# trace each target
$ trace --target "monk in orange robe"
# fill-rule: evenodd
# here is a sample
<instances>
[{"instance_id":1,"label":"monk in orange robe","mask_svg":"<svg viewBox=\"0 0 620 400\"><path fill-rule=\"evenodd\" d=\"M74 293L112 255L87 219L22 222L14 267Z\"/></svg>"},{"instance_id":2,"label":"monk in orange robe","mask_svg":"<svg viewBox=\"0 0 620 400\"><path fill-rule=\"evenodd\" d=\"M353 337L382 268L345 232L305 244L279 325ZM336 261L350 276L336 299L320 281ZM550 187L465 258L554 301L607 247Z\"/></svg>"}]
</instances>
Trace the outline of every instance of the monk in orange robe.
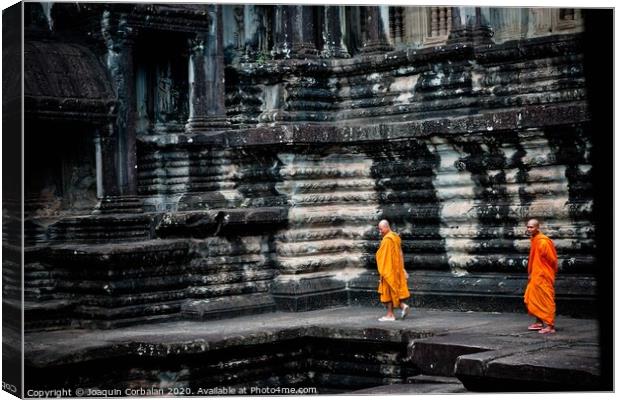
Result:
<instances>
[{"instance_id":1,"label":"monk in orange robe","mask_svg":"<svg viewBox=\"0 0 620 400\"><path fill-rule=\"evenodd\" d=\"M556 251L553 241L539 231L539 222L535 219L530 219L527 224L527 232L531 239L531 247L528 262L528 284L525 291L524 300L528 313L536 318L536 322L528 327L529 330L537 330L543 334L548 334L555 333L555 311L556 313L554 284L556 274L558 270L558 260Z\"/></svg>"},{"instance_id":2,"label":"monk in orange robe","mask_svg":"<svg viewBox=\"0 0 620 400\"><path fill-rule=\"evenodd\" d=\"M404 268L404 259L401 247L401 240L399 236L391 230L388 221L383 220L379 223L378 228L383 238L376 254L376 261L380 278L378 290L380 294L380 301L386 305L387 309L387 314L379 319L379 321L393 321L396 319L393 312L394 308L401 308L401 319L405 318L409 310L409 306L401 301L410 297L407 282L408 275Z\"/></svg>"}]
</instances>

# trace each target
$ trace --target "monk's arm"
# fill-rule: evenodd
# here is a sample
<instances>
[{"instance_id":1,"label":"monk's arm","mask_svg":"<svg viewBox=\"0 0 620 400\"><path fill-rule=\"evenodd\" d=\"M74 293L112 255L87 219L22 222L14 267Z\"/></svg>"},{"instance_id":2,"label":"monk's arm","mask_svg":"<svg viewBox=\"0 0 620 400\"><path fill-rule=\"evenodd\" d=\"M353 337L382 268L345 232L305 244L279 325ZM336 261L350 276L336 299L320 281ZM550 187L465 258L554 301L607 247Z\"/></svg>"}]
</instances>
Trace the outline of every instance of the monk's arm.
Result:
<instances>
[{"instance_id":1,"label":"monk's arm","mask_svg":"<svg viewBox=\"0 0 620 400\"><path fill-rule=\"evenodd\" d=\"M552 244L548 241L542 241L539 246L539 251L540 257L545 259L549 264L553 266L554 269L557 269L557 256L554 250L553 252Z\"/></svg>"},{"instance_id":2,"label":"monk's arm","mask_svg":"<svg viewBox=\"0 0 620 400\"><path fill-rule=\"evenodd\" d=\"M404 258L404 254L402 250L402 248L400 252L402 262L403 270L406 278L408 279L409 276L405 268Z\"/></svg>"},{"instance_id":3,"label":"monk's arm","mask_svg":"<svg viewBox=\"0 0 620 400\"><path fill-rule=\"evenodd\" d=\"M539 256L544 259L548 261L552 261L553 257L552 258L552 253L550 248L550 244L548 241L544 240L542 241L541 241L538 247Z\"/></svg>"}]
</instances>

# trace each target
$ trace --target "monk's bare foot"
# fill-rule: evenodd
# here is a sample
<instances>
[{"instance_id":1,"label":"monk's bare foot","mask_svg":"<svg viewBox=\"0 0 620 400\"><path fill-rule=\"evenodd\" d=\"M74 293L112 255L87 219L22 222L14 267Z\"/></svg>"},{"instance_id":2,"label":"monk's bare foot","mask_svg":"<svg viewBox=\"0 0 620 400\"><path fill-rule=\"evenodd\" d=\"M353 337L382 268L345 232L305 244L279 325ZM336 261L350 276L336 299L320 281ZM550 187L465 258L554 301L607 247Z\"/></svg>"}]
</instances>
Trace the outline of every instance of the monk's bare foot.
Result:
<instances>
[{"instance_id":1,"label":"monk's bare foot","mask_svg":"<svg viewBox=\"0 0 620 400\"><path fill-rule=\"evenodd\" d=\"M528 325L528 330L539 330L543 329L543 325L539 323L534 323L529 326Z\"/></svg>"},{"instance_id":2,"label":"monk's bare foot","mask_svg":"<svg viewBox=\"0 0 620 400\"><path fill-rule=\"evenodd\" d=\"M539 333L544 334L552 334L556 333L554 326L546 326L546 327L540 330L539 329Z\"/></svg>"},{"instance_id":3,"label":"monk's bare foot","mask_svg":"<svg viewBox=\"0 0 620 400\"><path fill-rule=\"evenodd\" d=\"M385 321L395 321L395 316L393 315L387 315L378 319L378 321L384 322Z\"/></svg>"}]
</instances>

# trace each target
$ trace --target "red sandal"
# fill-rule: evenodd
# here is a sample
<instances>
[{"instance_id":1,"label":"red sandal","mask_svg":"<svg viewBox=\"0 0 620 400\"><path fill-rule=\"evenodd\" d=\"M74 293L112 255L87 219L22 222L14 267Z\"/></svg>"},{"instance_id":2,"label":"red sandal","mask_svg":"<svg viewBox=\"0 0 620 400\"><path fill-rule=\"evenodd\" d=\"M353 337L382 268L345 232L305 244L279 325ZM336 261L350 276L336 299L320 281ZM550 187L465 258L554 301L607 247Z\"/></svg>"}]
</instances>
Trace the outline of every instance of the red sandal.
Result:
<instances>
[{"instance_id":1,"label":"red sandal","mask_svg":"<svg viewBox=\"0 0 620 400\"><path fill-rule=\"evenodd\" d=\"M538 333L543 334L552 334L556 333L556 332L553 326L548 326L540 330L539 331Z\"/></svg>"},{"instance_id":2,"label":"red sandal","mask_svg":"<svg viewBox=\"0 0 620 400\"><path fill-rule=\"evenodd\" d=\"M543 325L539 323L535 323L528 326L528 330L537 330L539 331L543 329Z\"/></svg>"}]
</instances>

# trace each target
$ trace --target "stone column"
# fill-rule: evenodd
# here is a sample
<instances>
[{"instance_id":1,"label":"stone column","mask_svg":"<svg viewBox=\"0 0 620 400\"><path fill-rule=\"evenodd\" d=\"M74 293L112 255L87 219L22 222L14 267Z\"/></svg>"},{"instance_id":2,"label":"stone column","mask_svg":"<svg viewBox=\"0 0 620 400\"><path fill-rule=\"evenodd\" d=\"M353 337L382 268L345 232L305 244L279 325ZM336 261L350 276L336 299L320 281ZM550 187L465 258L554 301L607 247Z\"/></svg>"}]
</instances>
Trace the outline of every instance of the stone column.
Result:
<instances>
[{"instance_id":1,"label":"stone column","mask_svg":"<svg viewBox=\"0 0 620 400\"><path fill-rule=\"evenodd\" d=\"M345 10L343 6L325 6L324 9L325 23L323 31L325 42L322 55L326 57L343 58L349 58L350 56L349 52L344 42L345 26Z\"/></svg>"},{"instance_id":2,"label":"stone column","mask_svg":"<svg viewBox=\"0 0 620 400\"><path fill-rule=\"evenodd\" d=\"M192 132L210 130L219 130L227 127L224 89L224 61L222 41L221 6L212 4L208 6L211 24L208 32L199 32L190 42L189 73L189 117L186 126L187 131Z\"/></svg>"},{"instance_id":3,"label":"stone column","mask_svg":"<svg viewBox=\"0 0 620 400\"><path fill-rule=\"evenodd\" d=\"M131 26L123 16L113 17L107 9L103 14L101 26L101 36L106 49L105 60L116 95L116 118L100 128L96 136L97 161L98 193L102 199L102 203L124 202L130 198L134 198L137 194L137 151L136 147L137 113L136 77L134 64L135 50L134 38L140 33L137 27Z\"/></svg>"},{"instance_id":4,"label":"stone column","mask_svg":"<svg viewBox=\"0 0 620 400\"><path fill-rule=\"evenodd\" d=\"M243 5L243 31L244 35L243 40L243 54L241 58L242 62L247 62L255 58L256 54L259 50L259 32L261 23L258 8L254 5Z\"/></svg>"},{"instance_id":5,"label":"stone column","mask_svg":"<svg viewBox=\"0 0 620 400\"><path fill-rule=\"evenodd\" d=\"M370 54L393 50L393 47L390 45L386 31L387 26L382 16L381 7L377 6L365 6L366 13L365 30L363 36L364 38L360 52L364 54Z\"/></svg>"},{"instance_id":6,"label":"stone column","mask_svg":"<svg viewBox=\"0 0 620 400\"><path fill-rule=\"evenodd\" d=\"M274 58L295 58L314 57L319 54L314 41L314 17L315 7L311 6L296 6L277 5L275 10L274 27L275 42L273 52Z\"/></svg>"},{"instance_id":7,"label":"stone column","mask_svg":"<svg viewBox=\"0 0 620 400\"><path fill-rule=\"evenodd\" d=\"M120 195L132 196L137 194L137 168L136 145L136 99L134 65L134 45L133 38L127 32L121 31L116 46L118 50L118 56L115 60L117 65L113 70L115 74L114 79L117 85L117 94L119 102L118 118L116 122L117 138L117 176Z\"/></svg>"},{"instance_id":8,"label":"stone column","mask_svg":"<svg viewBox=\"0 0 620 400\"><path fill-rule=\"evenodd\" d=\"M294 53L298 58L311 57L316 57L319 53L316 45L315 36L315 14L317 10L317 6L295 6L297 10L295 18L295 23L293 49Z\"/></svg>"},{"instance_id":9,"label":"stone column","mask_svg":"<svg viewBox=\"0 0 620 400\"><path fill-rule=\"evenodd\" d=\"M478 45L479 44L487 44L492 43L492 38L494 34L492 29L490 25L490 7L476 7L476 11L475 32Z\"/></svg>"},{"instance_id":10,"label":"stone column","mask_svg":"<svg viewBox=\"0 0 620 400\"><path fill-rule=\"evenodd\" d=\"M272 54L275 58L292 58L293 23L293 17L291 14L295 15L296 6L276 5L274 12L273 28L274 40L274 44Z\"/></svg>"},{"instance_id":11,"label":"stone column","mask_svg":"<svg viewBox=\"0 0 620 400\"><path fill-rule=\"evenodd\" d=\"M469 42L475 45L482 45L492 43L491 39L493 34L488 21L488 7L483 14L481 7L452 7L452 22L449 36L448 43L465 42Z\"/></svg>"},{"instance_id":12,"label":"stone column","mask_svg":"<svg viewBox=\"0 0 620 400\"><path fill-rule=\"evenodd\" d=\"M118 184L118 175L116 157L117 141L115 135L115 124L111 122L101 126L96 130L95 137L96 163L97 193L97 198L115 197L120 195Z\"/></svg>"}]
</instances>

